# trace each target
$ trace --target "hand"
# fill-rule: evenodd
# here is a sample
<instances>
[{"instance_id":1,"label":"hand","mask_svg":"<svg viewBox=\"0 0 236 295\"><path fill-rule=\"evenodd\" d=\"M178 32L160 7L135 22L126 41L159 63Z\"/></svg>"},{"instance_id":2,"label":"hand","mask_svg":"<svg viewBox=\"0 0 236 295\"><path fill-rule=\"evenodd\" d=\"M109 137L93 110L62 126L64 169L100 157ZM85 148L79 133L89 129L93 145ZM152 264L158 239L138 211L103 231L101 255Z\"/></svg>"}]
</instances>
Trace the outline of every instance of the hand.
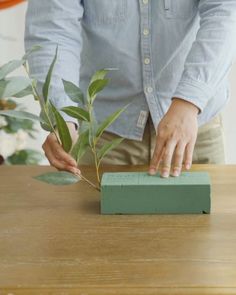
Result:
<instances>
[{"instance_id":1,"label":"hand","mask_svg":"<svg viewBox=\"0 0 236 295\"><path fill-rule=\"evenodd\" d=\"M156 145L149 169L149 174L154 176L162 160L161 177L169 177L170 171L172 176L179 176L181 172L183 163L188 171L191 168L193 152L196 141L198 128L197 117L199 110L196 106L184 100L176 98L173 98L171 106L159 124L157 131L157 138ZM171 170L171 164L173 164L172 173Z\"/></svg>"},{"instance_id":2,"label":"hand","mask_svg":"<svg viewBox=\"0 0 236 295\"><path fill-rule=\"evenodd\" d=\"M71 172L75 174L76 173L80 173L80 170L78 169L76 161L69 154L64 151L62 147L58 142L55 134L54 133L50 133L47 137L42 147L48 160L50 164L59 170L62 170ZM69 129L73 142L75 142L78 136L78 134L74 123L68 122L67 121L67 125Z\"/></svg>"}]
</instances>

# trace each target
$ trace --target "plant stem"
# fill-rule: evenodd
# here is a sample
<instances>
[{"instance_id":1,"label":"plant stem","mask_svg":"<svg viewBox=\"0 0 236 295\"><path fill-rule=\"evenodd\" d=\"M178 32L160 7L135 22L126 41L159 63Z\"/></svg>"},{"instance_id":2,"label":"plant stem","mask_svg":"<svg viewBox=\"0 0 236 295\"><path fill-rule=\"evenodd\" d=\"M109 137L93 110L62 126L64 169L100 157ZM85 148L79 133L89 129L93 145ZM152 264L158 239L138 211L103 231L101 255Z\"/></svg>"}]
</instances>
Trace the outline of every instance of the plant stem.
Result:
<instances>
[{"instance_id":1,"label":"plant stem","mask_svg":"<svg viewBox=\"0 0 236 295\"><path fill-rule=\"evenodd\" d=\"M96 150L96 145L93 141L93 147L91 148L94 158L96 172L97 180L97 181L100 188L101 183L99 171L99 166Z\"/></svg>"},{"instance_id":2,"label":"plant stem","mask_svg":"<svg viewBox=\"0 0 236 295\"><path fill-rule=\"evenodd\" d=\"M101 183L100 179L99 168L98 161L97 157L96 150L94 150L95 165L96 170L97 180L100 188Z\"/></svg>"},{"instance_id":3,"label":"plant stem","mask_svg":"<svg viewBox=\"0 0 236 295\"><path fill-rule=\"evenodd\" d=\"M93 106L88 98L88 102L87 107L89 112L90 122L90 131L88 132L92 132L92 142L90 142L90 147L92 151L94 158L96 172L97 180L100 189L101 180L100 182L99 168L97 156L96 149L96 144L95 139L96 139L93 128L93 119L94 121L93 112Z\"/></svg>"},{"instance_id":4,"label":"plant stem","mask_svg":"<svg viewBox=\"0 0 236 295\"><path fill-rule=\"evenodd\" d=\"M99 187L94 184L89 180L81 174L77 173L75 175L79 177L86 182L91 186L96 189L96 190L100 192L101 191L100 187Z\"/></svg>"}]
</instances>

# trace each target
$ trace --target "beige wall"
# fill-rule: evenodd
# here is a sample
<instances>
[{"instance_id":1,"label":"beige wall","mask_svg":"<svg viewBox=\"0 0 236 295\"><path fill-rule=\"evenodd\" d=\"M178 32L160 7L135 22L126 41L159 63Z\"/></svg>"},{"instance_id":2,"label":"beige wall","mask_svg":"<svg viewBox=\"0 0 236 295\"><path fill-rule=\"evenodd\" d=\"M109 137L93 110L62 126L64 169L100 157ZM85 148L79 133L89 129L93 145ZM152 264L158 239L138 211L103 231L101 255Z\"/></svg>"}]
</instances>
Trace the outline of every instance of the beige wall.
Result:
<instances>
[{"instance_id":1,"label":"beige wall","mask_svg":"<svg viewBox=\"0 0 236 295\"><path fill-rule=\"evenodd\" d=\"M6 10L0 12L0 64L2 64L10 59L20 57L24 53L23 44L24 20L24 16L26 8L26 4L22 4L16 7ZM231 88L231 101L225 109L223 113L223 118L225 130L226 154L228 163L236 163L236 134L235 130L236 124L236 64L230 74ZM40 148L46 133L40 130L38 134L38 140L30 143L35 148L41 149ZM33 110L37 113L39 110L36 103L31 99L27 99L27 103L24 104L32 111ZM2 37L6 37L3 41Z\"/></svg>"}]
</instances>

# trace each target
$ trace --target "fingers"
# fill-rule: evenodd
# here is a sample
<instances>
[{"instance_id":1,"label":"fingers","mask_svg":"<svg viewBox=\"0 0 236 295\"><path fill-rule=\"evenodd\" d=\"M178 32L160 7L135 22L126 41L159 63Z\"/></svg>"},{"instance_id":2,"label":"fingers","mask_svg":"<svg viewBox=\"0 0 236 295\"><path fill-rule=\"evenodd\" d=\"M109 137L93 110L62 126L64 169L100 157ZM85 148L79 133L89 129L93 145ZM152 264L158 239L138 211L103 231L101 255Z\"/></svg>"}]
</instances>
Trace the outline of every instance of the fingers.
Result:
<instances>
[{"instance_id":1,"label":"fingers","mask_svg":"<svg viewBox=\"0 0 236 295\"><path fill-rule=\"evenodd\" d=\"M47 138L45 142L42 146L46 156L47 157L50 164L59 170L64 170L69 171L73 173L80 173L79 169L77 168L77 164L75 160L68 154L64 151L60 144L58 143L55 135L54 134L50 134Z\"/></svg>"},{"instance_id":2,"label":"fingers","mask_svg":"<svg viewBox=\"0 0 236 295\"><path fill-rule=\"evenodd\" d=\"M163 142L157 143L155 149L150 165L149 170L149 174L152 175L156 174L159 165L162 163L161 176L165 178L169 177L172 166L173 167L171 175L175 177L179 176L182 170L183 162L184 162L186 168L188 171L191 167L194 147L194 143L187 144L183 141L177 142L173 140L169 140L164 146ZM183 159L185 155L185 160Z\"/></svg>"},{"instance_id":3,"label":"fingers","mask_svg":"<svg viewBox=\"0 0 236 295\"><path fill-rule=\"evenodd\" d=\"M51 166L55 167L56 168L59 170L66 170L72 172L73 172L73 167L68 166L65 162L63 162L55 157L55 156L49 148L45 153Z\"/></svg>"},{"instance_id":4,"label":"fingers","mask_svg":"<svg viewBox=\"0 0 236 295\"><path fill-rule=\"evenodd\" d=\"M48 142L52 151L58 159L59 159L63 161L69 165L71 166L75 166L76 168L77 164L76 161L67 153L66 153L58 142L54 134L53 133L51 137L49 136Z\"/></svg>"},{"instance_id":5,"label":"fingers","mask_svg":"<svg viewBox=\"0 0 236 295\"><path fill-rule=\"evenodd\" d=\"M164 142L162 140L158 140L157 138L157 141L153 155L152 159L150 163L149 170L149 174L151 175L155 175L157 171L157 169L159 165L162 158L163 149L164 145Z\"/></svg>"},{"instance_id":6,"label":"fingers","mask_svg":"<svg viewBox=\"0 0 236 295\"><path fill-rule=\"evenodd\" d=\"M183 163L183 159L184 157L186 144L182 142L181 142L177 144L174 155L173 166L172 173L171 175L175 177L179 176L181 172Z\"/></svg>"},{"instance_id":7,"label":"fingers","mask_svg":"<svg viewBox=\"0 0 236 295\"><path fill-rule=\"evenodd\" d=\"M178 176L181 172L184 156L187 158L184 160L185 168L190 169L192 161L193 150L196 142L198 127L197 114L198 116L198 108L194 105L178 98L174 98L167 112L163 117L157 127L157 141L153 157L150 164L149 170L150 174L155 174L155 173L162 159L163 166L161 170L161 177L168 177L171 169L171 164L173 164L173 176Z\"/></svg>"},{"instance_id":8,"label":"fingers","mask_svg":"<svg viewBox=\"0 0 236 295\"><path fill-rule=\"evenodd\" d=\"M185 163L185 169L189 170L191 168L193 155L194 147L194 143L190 142L192 143L190 143L186 146L185 153L185 159L184 163L185 161L184 165Z\"/></svg>"},{"instance_id":9,"label":"fingers","mask_svg":"<svg viewBox=\"0 0 236 295\"><path fill-rule=\"evenodd\" d=\"M161 176L165 178L169 177L171 166L173 156L176 146L176 141L172 140L172 141L167 142L164 153L163 158L163 165L161 171Z\"/></svg>"}]
</instances>

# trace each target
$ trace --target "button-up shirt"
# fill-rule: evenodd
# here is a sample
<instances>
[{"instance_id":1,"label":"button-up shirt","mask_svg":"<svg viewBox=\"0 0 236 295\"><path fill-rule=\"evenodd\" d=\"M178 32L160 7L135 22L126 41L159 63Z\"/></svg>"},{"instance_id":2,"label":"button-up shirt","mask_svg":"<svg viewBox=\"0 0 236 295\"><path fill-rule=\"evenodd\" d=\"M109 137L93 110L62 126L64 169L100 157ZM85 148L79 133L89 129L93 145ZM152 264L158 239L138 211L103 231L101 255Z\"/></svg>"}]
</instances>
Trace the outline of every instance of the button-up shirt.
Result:
<instances>
[{"instance_id":1,"label":"button-up shirt","mask_svg":"<svg viewBox=\"0 0 236 295\"><path fill-rule=\"evenodd\" d=\"M58 108L73 104L65 94L61 79L68 80L77 84L85 94L91 76L96 70L104 68L118 68L109 74L111 80L109 86L98 95L95 102L95 114L99 123L111 113L120 108L129 104L128 108L108 130L123 137L138 140L142 138L147 119L150 114L155 127L167 111L174 96L192 103L198 107L200 111L198 117L199 125L205 123L218 113L227 102L229 95L227 78L236 50L236 0L70 0L66 1L58 0L29 0L26 22L26 28L25 41L27 50L36 45L41 45L42 49L31 56L29 63L32 76L39 80L39 85L43 82L58 45L59 51L51 89L51 99ZM65 120L72 120L65 115Z\"/></svg>"}]
</instances>

